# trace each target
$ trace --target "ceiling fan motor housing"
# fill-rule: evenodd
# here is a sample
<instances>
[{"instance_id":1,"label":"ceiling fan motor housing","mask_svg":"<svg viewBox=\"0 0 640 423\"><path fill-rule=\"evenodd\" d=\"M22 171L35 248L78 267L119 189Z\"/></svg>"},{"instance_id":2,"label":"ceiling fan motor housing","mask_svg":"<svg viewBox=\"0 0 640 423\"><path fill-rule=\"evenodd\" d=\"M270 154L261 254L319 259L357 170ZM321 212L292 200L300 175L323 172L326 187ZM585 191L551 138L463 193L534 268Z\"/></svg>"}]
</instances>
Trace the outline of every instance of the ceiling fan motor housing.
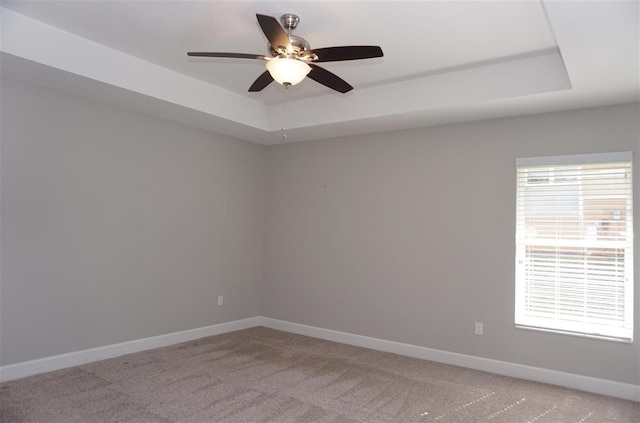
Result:
<instances>
[{"instance_id":1,"label":"ceiling fan motor housing","mask_svg":"<svg viewBox=\"0 0 640 423\"><path fill-rule=\"evenodd\" d=\"M296 55L308 50L310 50L310 45L307 40L301 37L291 34L289 37L290 43L293 49L293 50ZM276 56L280 54L280 52L276 50L269 44L269 49L272 56Z\"/></svg>"}]
</instances>

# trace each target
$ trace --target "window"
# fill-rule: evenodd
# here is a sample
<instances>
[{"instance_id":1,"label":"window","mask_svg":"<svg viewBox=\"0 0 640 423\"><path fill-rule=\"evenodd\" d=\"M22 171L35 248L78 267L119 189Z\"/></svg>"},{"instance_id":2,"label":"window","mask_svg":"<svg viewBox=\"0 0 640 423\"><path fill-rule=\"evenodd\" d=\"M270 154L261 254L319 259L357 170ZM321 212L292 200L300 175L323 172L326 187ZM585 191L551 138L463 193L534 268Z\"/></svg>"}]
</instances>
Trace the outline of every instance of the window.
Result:
<instances>
[{"instance_id":1,"label":"window","mask_svg":"<svg viewBox=\"0 0 640 423\"><path fill-rule=\"evenodd\" d=\"M611 153L517 159L516 276L516 294L515 321L517 327L555 331L572 334L631 342L633 333L633 238L632 177L631 152Z\"/></svg>"}]
</instances>

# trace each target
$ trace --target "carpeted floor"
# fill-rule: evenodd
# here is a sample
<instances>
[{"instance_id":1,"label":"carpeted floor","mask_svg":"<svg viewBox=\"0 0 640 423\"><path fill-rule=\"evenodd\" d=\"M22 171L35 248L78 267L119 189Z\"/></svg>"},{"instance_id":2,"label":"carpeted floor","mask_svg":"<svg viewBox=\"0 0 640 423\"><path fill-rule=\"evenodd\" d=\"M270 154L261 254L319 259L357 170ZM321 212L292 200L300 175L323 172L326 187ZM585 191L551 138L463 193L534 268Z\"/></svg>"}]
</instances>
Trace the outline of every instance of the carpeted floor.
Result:
<instances>
[{"instance_id":1,"label":"carpeted floor","mask_svg":"<svg viewBox=\"0 0 640 423\"><path fill-rule=\"evenodd\" d=\"M640 403L617 399L495 375L487 373L257 327L250 329L129 355L0 384L0 422L11 422L314 422L572 422L640 422Z\"/></svg>"}]
</instances>

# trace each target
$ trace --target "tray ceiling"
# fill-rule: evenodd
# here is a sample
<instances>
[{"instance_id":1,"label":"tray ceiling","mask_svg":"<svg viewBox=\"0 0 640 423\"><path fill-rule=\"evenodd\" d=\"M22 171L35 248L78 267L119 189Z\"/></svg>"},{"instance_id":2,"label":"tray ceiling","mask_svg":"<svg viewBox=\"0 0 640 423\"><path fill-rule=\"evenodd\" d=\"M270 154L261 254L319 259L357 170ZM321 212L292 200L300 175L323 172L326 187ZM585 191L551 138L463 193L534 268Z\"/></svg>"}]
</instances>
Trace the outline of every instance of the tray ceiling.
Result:
<instances>
[{"instance_id":1,"label":"tray ceiling","mask_svg":"<svg viewBox=\"0 0 640 423\"><path fill-rule=\"evenodd\" d=\"M2 1L2 72L10 77L19 78L240 138L267 145L283 142L279 129L286 125L289 142L507 116L563 110L639 101L639 30L637 1L588 2L572 1L432 1L390 2L306 1L290 2L268 1L138 1ZM187 58L186 51L223 51L267 54L267 42L257 24L255 13L279 16L285 13L297 13L302 19L294 33L307 39L313 47L367 44L381 45L385 54L383 58L322 64L356 88L347 94L338 94L308 79L288 90L274 83L258 94L246 90L264 69L264 62L247 60Z\"/></svg>"}]
</instances>

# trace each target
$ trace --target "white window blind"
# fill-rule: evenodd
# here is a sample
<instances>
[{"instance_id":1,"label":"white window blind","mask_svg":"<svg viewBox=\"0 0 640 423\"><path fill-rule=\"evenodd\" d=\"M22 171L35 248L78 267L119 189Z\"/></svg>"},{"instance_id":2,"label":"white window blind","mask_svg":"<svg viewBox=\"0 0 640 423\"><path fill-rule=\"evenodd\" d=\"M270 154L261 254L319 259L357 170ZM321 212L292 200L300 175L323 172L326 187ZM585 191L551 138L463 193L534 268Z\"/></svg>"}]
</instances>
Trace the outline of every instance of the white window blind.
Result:
<instances>
[{"instance_id":1,"label":"white window blind","mask_svg":"<svg viewBox=\"0 0 640 423\"><path fill-rule=\"evenodd\" d=\"M633 332L633 225L631 152L517 159L516 284L515 324L519 327L556 331L580 335L631 341Z\"/></svg>"}]
</instances>

